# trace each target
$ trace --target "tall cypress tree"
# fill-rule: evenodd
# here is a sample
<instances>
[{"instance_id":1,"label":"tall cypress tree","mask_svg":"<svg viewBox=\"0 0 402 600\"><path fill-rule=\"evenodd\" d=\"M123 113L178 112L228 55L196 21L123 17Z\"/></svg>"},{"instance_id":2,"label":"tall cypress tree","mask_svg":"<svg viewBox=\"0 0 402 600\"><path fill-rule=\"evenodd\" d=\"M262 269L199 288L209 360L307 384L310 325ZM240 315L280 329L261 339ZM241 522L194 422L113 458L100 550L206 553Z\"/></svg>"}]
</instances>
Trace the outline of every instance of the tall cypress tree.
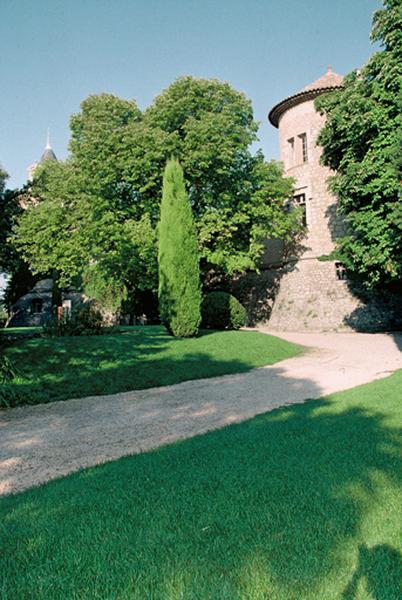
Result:
<instances>
[{"instance_id":1,"label":"tall cypress tree","mask_svg":"<svg viewBox=\"0 0 402 600\"><path fill-rule=\"evenodd\" d=\"M196 335L201 318L200 309L201 300L198 244L193 216L185 186L182 168L176 159L170 159L166 165L163 181L163 191L159 227L158 265L159 269L159 308L162 321L171 334L178 337L188 337Z\"/></svg>"}]
</instances>

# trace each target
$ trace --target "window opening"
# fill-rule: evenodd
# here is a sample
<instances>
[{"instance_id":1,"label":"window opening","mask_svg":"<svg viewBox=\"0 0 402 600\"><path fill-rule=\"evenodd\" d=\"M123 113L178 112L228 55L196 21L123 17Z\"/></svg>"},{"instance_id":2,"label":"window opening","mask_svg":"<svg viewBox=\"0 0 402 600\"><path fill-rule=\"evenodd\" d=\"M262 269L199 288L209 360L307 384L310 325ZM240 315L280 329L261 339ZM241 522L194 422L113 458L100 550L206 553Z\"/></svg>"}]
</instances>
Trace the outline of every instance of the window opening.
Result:
<instances>
[{"instance_id":1,"label":"window opening","mask_svg":"<svg viewBox=\"0 0 402 600\"><path fill-rule=\"evenodd\" d=\"M33 314L38 313L42 313L43 311L43 300L39 298L36 298L32 300L31 309L31 311Z\"/></svg>"},{"instance_id":2,"label":"window opening","mask_svg":"<svg viewBox=\"0 0 402 600\"><path fill-rule=\"evenodd\" d=\"M307 137L306 133L303 133L298 136L300 138L302 146L301 151L302 149L302 162L308 162L308 158L307 141Z\"/></svg>"},{"instance_id":3,"label":"window opening","mask_svg":"<svg viewBox=\"0 0 402 600\"><path fill-rule=\"evenodd\" d=\"M294 160L294 139L293 137L287 140L289 153L289 160L290 166L293 166L295 161Z\"/></svg>"},{"instance_id":4,"label":"window opening","mask_svg":"<svg viewBox=\"0 0 402 600\"><path fill-rule=\"evenodd\" d=\"M304 227L307 227L307 220L306 205L306 201L305 194L298 194L293 197L294 206L295 206L301 209L301 220Z\"/></svg>"}]
</instances>

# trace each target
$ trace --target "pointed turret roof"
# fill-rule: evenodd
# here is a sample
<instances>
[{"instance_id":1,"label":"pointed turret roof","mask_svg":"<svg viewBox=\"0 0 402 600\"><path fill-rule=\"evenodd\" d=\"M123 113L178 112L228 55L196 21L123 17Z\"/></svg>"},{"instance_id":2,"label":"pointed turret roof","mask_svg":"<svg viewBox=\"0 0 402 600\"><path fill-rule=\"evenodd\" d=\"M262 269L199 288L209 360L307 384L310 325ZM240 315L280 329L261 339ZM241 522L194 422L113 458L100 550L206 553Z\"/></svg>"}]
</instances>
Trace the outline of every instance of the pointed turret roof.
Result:
<instances>
[{"instance_id":1,"label":"pointed turret roof","mask_svg":"<svg viewBox=\"0 0 402 600\"><path fill-rule=\"evenodd\" d=\"M40 160L40 164L48 160L52 160L57 161L57 158L51 146L50 141L50 134L48 129L47 136L47 140L45 148Z\"/></svg>"},{"instance_id":2,"label":"pointed turret roof","mask_svg":"<svg viewBox=\"0 0 402 600\"><path fill-rule=\"evenodd\" d=\"M342 86L343 77L332 70L332 66L329 66L325 74L318 79L304 87L301 91L291 96L286 98L272 108L268 116L270 123L278 128L279 120L283 113L290 108L308 100L311 100L323 93L341 88Z\"/></svg>"}]
</instances>

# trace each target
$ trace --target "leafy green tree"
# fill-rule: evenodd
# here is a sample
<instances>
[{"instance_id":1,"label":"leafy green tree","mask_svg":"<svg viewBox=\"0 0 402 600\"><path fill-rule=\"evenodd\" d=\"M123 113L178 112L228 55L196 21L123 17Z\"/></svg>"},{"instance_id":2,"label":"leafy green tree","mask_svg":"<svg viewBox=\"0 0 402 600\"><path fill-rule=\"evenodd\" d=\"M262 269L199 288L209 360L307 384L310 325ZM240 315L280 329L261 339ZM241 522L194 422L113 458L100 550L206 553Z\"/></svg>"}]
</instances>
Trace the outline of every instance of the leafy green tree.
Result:
<instances>
[{"instance_id":1,"label":"leafy green tree","mask_svg":"<svg viewBox=\"0 0 402 600\"><path fill-rule=\"evenodd\" d=\"M257 268L264 247L263 240L280 234L289 239L299 229L295 216L283 210L284 204L292 193L292 180L284 178L280 164L265 162L262 153L252 156L249 145L257 139L258 124L254 120L251 102L241 93L233 89L229 84L214 80L199 79L188 76L179 78L157 97L154 102L144 113L144 122L152 129L159 129L169 136L174 148L174 154L183 166L190 200L198 230L200 250L204 265L212 264L217 265L230 274Z\"/></svg>"},{"instance_id":2,"label":"leafy green tree","mask_svg":"<svg viewBox=\"0 0 402 600\"><path fill-rule=\"evenodd\" d=\"M99 195L91 194L81 187L83 179L72 160L64 163L45 163L39 170L34 190L39 193L40 201L34 203L21 215L16 231L15 244L35 273L47 273L56 270L59 286L82 285L85 292L92 297L97 299L108 309L118 309L129 293L144 289L155 288L157 271L155 230L146 214L137 220L127 217L126 213L109 200Z\"/></svg>"},{"instance_id":3,"label":"leafy green tree","mask_svg":"<svg viewBox=\"0 0 402 600\"><path fill-rule=\"evenodd\" d=\"M0 166L0 194L3 194L5 189L5 183L8 177L8 175L6 171Z\"/></svg>"},{"instance_id":4,"label":"leafy green tree","mask_svg":"<svg viewBox=\"0 0 402 600\"><path fill-rule=\"evenodd\" d=\"M0 272L8 272L15 258L15 254L9 242L8 238L10 235L13 224L19 212L19 206L15 199L15 195L9 190L6 190L6 182L8 175L0 166Z\"/></svg>"},{"instance_id":5,"label":"leafy green tree","mask_svg":"<svg viewBox=\"0 0 402 600\"><path fill-rule=\"evenodd\" d=\"M266 163L262 154L251 155L250 144L256 140L257 124L254 120L250 101L228 84L217 81L185 77L177 80L157 98L142 115L134 101L123 100L109 94L90 96L81 104L81 111L71 118L70 157L64 162L49 161L37 169L32 186L32 194L36 199L23 214L15 235L15 244L35 272L58 271L61 285L66 285L81 279L92 293L102 284L102 296L119 302L137 290L156 289L156 226L159 220L163 170L169 156L176 155L184 167L187 188L196 224L204 273L214 264L228 274L257 268L264 247L263 240L270 237L290 239L299 227L295 215L284 211L284 204L292 191L292 180L284 177L279 163Z\"/></svg>"},{"instance_id":6,"label":"leafy green tree","mask_svg":"<svg viewBox=\"0 0 402 600\"><path fill-rule=\"evenodd\" d=\"M190 337L197 333L201 317L200 307L201 301L199 262L199 256L196 232L191 208L185 186L182 168L177 160L172 159L167 162L163 182L163 191L159 229L158 259L159 273L159 301L160 315L163 322L172 335L180 337Z\"/></svg>"},{"instance_id":7,"label":"leafy green tree","mask_svg":"<svg viewBox=\"0 0 402 600\"><path fill-rule=\"evenodd\" d=\"M6 180L8 176L4 171L0 169L0 272L7 274L8 278L6 287L3 296L4 305L9 307L22 295L32 288L36 281L28 265L22 258L12 242L13 229L23 211L21 205L22 200L26 197L27 191L24 187L22 190L10 190L5 187Z\"/></svg>"},{"instance_id":8,"label":"leafy green tree","mask_svg":"<svg viewBox=\"0 0 402 600\"><path fill-rule=\"evenodd\" d=\"M402 96L402 6L400 0L384 0L384 8L377 11L373 18L372 40L380 42L383 49L374 54L361 70L352 72L345 78L343 89L334 93L321 96L316 100L317 109L326 115L326 124L320 134L318 141L323 147L322 162L336 172L330 183L331 189L337 194L341 211L345 217L350 233L339 241L337 255L354 277L364 282L367 287L391 286L402 279L402 219L401 174L402 138L401 100Z\"/></svg>"}]
</instances>

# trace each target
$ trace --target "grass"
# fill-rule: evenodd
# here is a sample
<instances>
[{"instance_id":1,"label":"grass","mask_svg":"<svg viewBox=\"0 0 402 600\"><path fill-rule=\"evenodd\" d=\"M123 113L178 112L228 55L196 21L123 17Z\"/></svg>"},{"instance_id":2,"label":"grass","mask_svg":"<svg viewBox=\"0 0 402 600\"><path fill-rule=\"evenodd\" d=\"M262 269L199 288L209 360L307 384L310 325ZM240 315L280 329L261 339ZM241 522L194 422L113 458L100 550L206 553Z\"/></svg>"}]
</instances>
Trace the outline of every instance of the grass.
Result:
<instances>
[{"instance_id":1,"label":"grass","mask_svg":"<svg viewBox=\"0 0 402 600\"><path fill-rule=\"evenodd\" d=\"M17 335L22 337L28 335L37 333L41 333L42 329L42 327L37 327L31 326L33 327L9 327L5 329L0 329L0 336L1 334L12 335Z\"/></svg>"},{"instance_id":2,"label":"grass","mask_svg":"<svg viewBox=\"0 0 402 600\"><path fill-rule=\"evenodd\" d=\"M402 522L400 518L402 465L401 454L402 370L387 379L319 400L267 413L252 420L182 442L83 471L20 494L3 498L0 505L0 599L5 600L77 600L216 600L399 600L401 593Z\"/></svg>"},{"instance_id":3,"label":"grass","mask_svg":"<svg viewBox=\"0 0 402 600\"><path fill-rule=\"evenodd\" d=\"M53 338L37 338L24 340L7 348L6 352L20 374L7 387L14 404L32 404L95 395L99 395L172 384L187 380L248 371L255 367L271 364L302 352L300 347L277 338L253 331L204 331L198 338L180 339L170 337L162 326L122 328L122 332L109 335Z\"/></svg>"}]
</instances>

